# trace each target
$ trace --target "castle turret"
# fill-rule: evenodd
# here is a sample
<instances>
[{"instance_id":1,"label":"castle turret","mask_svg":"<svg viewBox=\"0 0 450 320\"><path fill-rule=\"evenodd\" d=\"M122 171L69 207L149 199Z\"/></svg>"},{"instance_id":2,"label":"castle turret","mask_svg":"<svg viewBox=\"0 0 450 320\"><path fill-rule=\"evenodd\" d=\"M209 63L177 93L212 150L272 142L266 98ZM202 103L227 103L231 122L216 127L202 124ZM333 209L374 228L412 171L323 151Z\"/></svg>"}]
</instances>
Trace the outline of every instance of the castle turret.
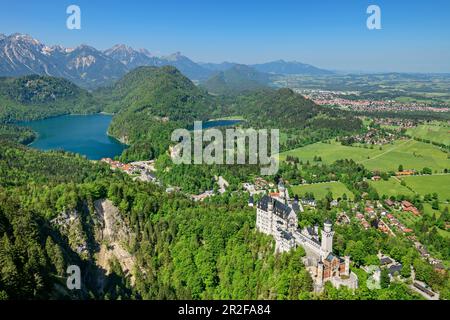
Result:
<instances>
[{"instance_id":1,"label":"castle turret","mask_svg":"<svg viewBox=\"0 0 450 320\"><path fill-rule=\"evenodd\" d=\"M267 208L268 212L272 213L273 211L273 199L270 198L268 202Z\"/></svg>"},{"instance_id":2,"label":"castle turret","mask_svg":"<svg viewBox=\"0 0 450 320\"><path fill-rule=\"evenodd\" d=\"M350 274L350 258L349 256L345 256L344 259L345 261L344 276L349 276Z\"/></svg>"},{"instance_id":3,"label":"castle turret","mask_svg":"<svg viewBox=\"0 0 450 320\"><path fill-rule=\"evenodd\" d=\"M248 206L250 207L254 207L254 199L252 195L251 195L248 200Z\"/></svg>"},{"instance_id":4,"label":"castle turret","mask_svg":"<svg viewBox=\"0 0 450 320\"><path fill-rule=\"evenodd\" d=\"M320 260L317 265L317 276L316 280L317 284L321 285L323 284L323 280L324 266L322 262Z\"/></svg>"},{"instance_id":5,"label":"castle turret","mask_svg":"<svg viewBox=\"0 0 450 320\"><path fill-rule=\"evenodd\" d=\"M334 232L332 229L332 225L331 221L327 219L324 224L324 228L321 235L322 236L321 243L321 248L325 257L327 254L332 252L332 248Z\"/></svg>"},{"instance_id":6,"label":"castle turret","mask_svg":"<svg viewBox=\"0 0 450 320\"><path fill-rule=\"evenodd\" d=\"M287 203L286 200L286 189L282 180L281 179L278 185L279 196L280 200L281 200L285 203Z\"/></svg>"}]
</instances>

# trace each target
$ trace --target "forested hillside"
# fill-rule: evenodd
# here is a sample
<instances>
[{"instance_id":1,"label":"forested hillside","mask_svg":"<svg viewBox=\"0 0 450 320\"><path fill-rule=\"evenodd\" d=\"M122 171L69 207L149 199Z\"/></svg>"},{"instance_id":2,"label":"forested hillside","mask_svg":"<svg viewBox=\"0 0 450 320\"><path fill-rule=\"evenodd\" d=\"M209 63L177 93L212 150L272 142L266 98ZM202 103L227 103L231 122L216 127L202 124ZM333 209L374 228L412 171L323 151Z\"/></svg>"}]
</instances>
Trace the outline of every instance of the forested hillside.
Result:
<instances>
[{"instance_id":1,"label":"forested hillside","mask_svg":"<svg viewBox=\"0 0 450 320\"><path fill-rule=\"evenodd\" d=\"M93 98L91 94L75 85L67 80L45 76L30 75L18 78L0 78L0 122L13 122L23 120L32 120L41 119L53 116L74 113L79 113L84 114L98 112L101 110L100 104Z\"/></svg>"},{"instance_id":2,"label":"forested hillside","mask_svg":"<svg viewBox=\"0 0 450 320\"><path fill-rule=\"evenodd\" d=\"M259 89L254 92L240 94L236 92L227 97L212 96L196 86L173 67L140 67L129 73L113 87L97 91L96 96L101 100L106 101L106 111L117 113L108 132L122 141L131 145L123 154L122 160L126 161L153 158L167 151L170 144L170 134L174 129L191 127L194 120L203 120L232 115L244 117L248 126L255 128L279 128L287 137L283 142L283 148L296 147L342 134L361 130L361 121L342 111L332 110L319 106L288 89Z\"/></svg>"},{"instance_id":3,"label":"forested hillside","mask_svg":"<svg viewBox=\"0 0 450 320\"><path fill-rule=\"evenodd\" d=\"M32 142L36 137L36 133L32 130L30 128L22 127L17 126L8 124L0 124L0 140L13 141L22 144L28 144Z\"/></svg>"},{"instance_id":4,"label":"forested hillside","mask_svg":"<svg viewBox=\"0 0 450 320\"><path fill-rule=\"evenodd\" d=\"M86 181L91 181L103 176L109 171L103 166L94 165L81 156L59 151L43 152L4 140L0 140L0 181L2 186L20 186L35 183L80 183Z\"/></svg>"},{"instance_id":5,"label":"forested hillside","mask_svg":"<svg viewBox=\"0 0 450 320\"><path fill-rule=\"evenodd\" d=\"M113 87L99 92L99 96L108 97L106 111L119 112L114 118L109 131L109 133L132 146L125 151L124 158L128 160L142 158L146 159L155 157L168 150L171 132L176 128L184 128L193 124L193 120L205 120L220 112L220 108L208 94L195 86L192 82L173 67L166 66L161 68L151 67L144 67L138 68L128 74Z\"/></svg>"},{"instance_id":6,"label":"forested hillside","mask_svg":"<svg viewBox=\"0 0 450 320\"><path fill-rule=\"evenodd\" d=\"M338 290L327 285L322 295L312 295L312 281L301 260L304 253L302 249L275 256L272 238L255 232L255 211L247 206L246 195L229 194L209 200L201 204L193 202L180 193L168 194L154 184L134 182L126 176L72 155L59 153L43 153L6 142L0 151L2 169L21 159L21 164L16 166L14 175L1 176L0 190L0 299L64 298L133 299L285 299L379 299L415 299L402 284L392 284L390 288L370 291L363 286L353 295L349 289ZM103 246L98 237L103 224L95 204L108 198L118 209L120 218L126 226L128 237L118 239L135 265L130 271L125 268L115 255L103 262L101 251ZM79 265L83 275L82 290L72 292L65 288L65 272L67 265ZM356 244L360 243L360 233L353 232L350 238L355 241L337 241L338 252L348 252L358 261ZM378 233L369 249L374 251L381 246L394 250L398 243L385 243ZM316 223L328 215L323 211L318 215L304 215L309 223ZM42 164L52 159L52 173ZM27 179L15 179L18 174ZM71 171L67 170L66 164L71 164ZM69 173L65 180L62 173Z\"/></svg>"},{"instance_id":7,"label":"forested hillside","mask_svg":"<svg viewBox=\"0 0 450 320\"><path fill-rule=\"evenodd\" d=\"M96 289L95 276L99 271L93 260L76 250L80 239L93 239L93 226L89 222L90 203L95 199L102 196L101 189L92 183L112 176L109 168L97 165L81 157L61 152L42 152L3 140L0 143L0 292L1 298L17 299L50 298L75 298L102 297L102 293ZM66 266L75 264L88 273L83 279L83 287L81 291L71 292L65 287ZM74 213L78 216L77 223L68 232L58 226L53 219L68 213ZM93 241L86 240L91 246Z\"/></svg>"},{"instance_id":8,"label":"forested hillside","mask_svg":"<svg viewBox=\"0 0 450 320\"><path fill-rule=\"evenodd\" d=\"M4 142L0 151L1 160L0 207L0 298L53 298L74 297L167 299L230 298L254 299L259 298L292 298L307 297L311 289L311 279L300 261L301 250L279 258L273 255L272 239L254 233L254 212L246 206L246 198L238 197L198 206L180 194L168 195L155 185L133 182L127 177L73 155L56 152L44 153ZM131 272L134 276L134 285L131 285L130 276L115 259L111 260L108 274L99 267L99 244L95 235L100 227L94 206L95 200L109 198L117 207L132 236L127 249L137 265ZM84 273L82 291L74 295L65 288L65 268L70 264L79 265ZM6 168L13 165L12 174L6 174ZM100 286L98 276L102 279Z\"/></svg>"},{"instance_id":9,"label":"forested hillside","mask_svg":"<svg viewBox=\"0 0 450 320\"><path fill-rule=\"evenodd\" d=\"M166 117L173 121L182 120L191 120L212 110L211 101L208 96L204 91L200 90L187 78L180 73L176 68L170 66L160 67L140 67L127 74L113 86L105 89L99 90L99 94L105 94L104 98L110 100L104 111L111 112L122 112L127 111L142 112L146 112L155 116Z\"/></svg>"},{"instance_id":10,"label":"forested hillside","mask_svg":"<svg viewBox=\"0 0 450 320\"><path fill-rule=\"evenodd\" d=\"M324 140L338 135L359 132L362 128L362 122L358 119L349 113L335 109L325 108L320 106L289 89L282 89L276 90L269 89L238 96L232 107L233 112L243 117L246 121L249 127L258 128L269 128L280 129L281 137L281 150L286 150Z\"/></svg>"}]
</instances>

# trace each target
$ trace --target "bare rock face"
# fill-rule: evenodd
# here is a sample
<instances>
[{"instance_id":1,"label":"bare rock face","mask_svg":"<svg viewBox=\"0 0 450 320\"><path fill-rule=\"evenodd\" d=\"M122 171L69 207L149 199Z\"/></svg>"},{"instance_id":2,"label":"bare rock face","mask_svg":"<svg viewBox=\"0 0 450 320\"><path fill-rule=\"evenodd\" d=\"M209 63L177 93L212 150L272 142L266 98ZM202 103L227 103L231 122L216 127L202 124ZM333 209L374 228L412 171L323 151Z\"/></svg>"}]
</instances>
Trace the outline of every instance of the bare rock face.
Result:
<instances>
[{"instance_id":1,"label":"bare rock face","mask_svg":"<svg viewBox=\"0 0 450 320\"><path fill-rule=\"evenodd\" d=\"M55 218L50 222L57 227L61 234L67 237L70 248L84 259L88 259L90 255L90 248L88 238L86 231L83 227L83 219L82 214L76 210L70 210L61 213Z\"/></svg>"},{"instance_id":2,"label":"bare rock face","mask_svg":"<svg viewBox=\"0 0 450 320\"><path fill-rule=\"evenodd\" d=\"M96 261L97 265L109 273L110 271L110 263L113 259L119 262L123 272L127 275L130 275L131 281L134 284L134 279L133 272L135 264L135 257L129 253L128 248L132 235L130 230L123 219L117 207L109 200L98 200L94 203L96 216L98 220L99 226L96 233L96 238L100 247Z\"/></svg>"},{"instance_id":3,"label":"bare rock face","mask_svg":"<svg viewBox=\"0 0 450 320\"><path fill-rule=\"evenodd\" d=\"M129 251L130 244L134 236L127 224L124 220L118 208L109 200L102 199L94 202L94 208L88 208L87 204L82 208L75 210L69 210L62 212L56 217L51 222L67 240L68 244L73 251L79 255L81 259L94 262L97 267L89 270L90 273L89 278L95 282L98 292L102 292L107 284L108 276L112 270L112 264L119 264L122 271L125 276L129 277L131 284L134 284L135 257Z\"/></svg>"}]
</instances>

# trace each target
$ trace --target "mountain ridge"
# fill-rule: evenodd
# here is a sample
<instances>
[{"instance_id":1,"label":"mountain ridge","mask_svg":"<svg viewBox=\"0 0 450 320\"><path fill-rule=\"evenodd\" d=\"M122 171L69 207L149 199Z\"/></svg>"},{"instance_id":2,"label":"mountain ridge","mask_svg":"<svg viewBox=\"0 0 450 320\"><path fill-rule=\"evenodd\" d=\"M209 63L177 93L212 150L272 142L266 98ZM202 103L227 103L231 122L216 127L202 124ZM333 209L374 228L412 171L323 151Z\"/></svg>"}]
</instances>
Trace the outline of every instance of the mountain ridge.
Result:
<instances>
[{"instance_id":1,"label":"mountain ridge","mask_svg":"<svg viewBox=\"0 0 450 320\"><path fill-rule=\"evenodd\" d=\"M267 87L270 82L270 78L266 73L261 73L253 68L246 65L236 64L230 68L223 71L219 71L201 85L213 94L234 94L261 89Z\"/></svg>"},{"instance_id":2,"label":"mountain ridge","mask_svg":"<svg viewBox=\"0 0 450 320\"><path fill-rule=\"evenodd\" d=\"M112 84L133 69L142 66L154 66L158 67L170 65L175 67L192 80L205 81L219 71L225 71L239 64L230 62L217 63L198 63L183 55L179 52L164 56L154 56L146 49L140 49L136 50L129 46L122 44L117 45L105 50L99 50L85 43L73 48L66 48L60 45L48 46L27 34L15 33L10 35L0 34L0 76L11 76L15 77L33 74L63 77L86 89L94 89ZM281 60L263 64L247 65L260 72L278 74L331 74L331 71L324 70L298 62L287 62Z\"/></svg>"},{"instance_id":3,"label":"mountain ridge","mask_svg":"<svg viewBox=\"0 0 450 320\"><path fill-rule=\"evenodd\" d=\"M250 65L255 69L261 72L272 74L280 74L291 75L295 74L304 75L327 75L334 74L334 72L327 70L318 68L314 66L296 61L286 61L281 59L277 60L259 64Z\"/></svg>"}]
</instances>

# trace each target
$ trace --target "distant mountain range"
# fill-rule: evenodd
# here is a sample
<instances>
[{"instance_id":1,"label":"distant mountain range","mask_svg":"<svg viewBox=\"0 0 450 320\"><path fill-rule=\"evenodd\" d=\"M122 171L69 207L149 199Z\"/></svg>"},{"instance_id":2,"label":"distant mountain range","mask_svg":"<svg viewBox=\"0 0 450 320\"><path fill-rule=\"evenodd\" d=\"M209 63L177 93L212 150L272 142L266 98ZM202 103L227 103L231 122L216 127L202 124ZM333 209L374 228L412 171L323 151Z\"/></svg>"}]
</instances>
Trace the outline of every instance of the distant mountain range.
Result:
<instances>
[{"instance_id":1,"label":"distant mountain range","mask_svg":"<svg viewBox=\"0 0 450 320\"><path fill-rule=\"evenodd\" d=\"M262 64L256 64L251 66L260 72L275 74L286 74L293 75L291 74L312 75L326 75L333 74L333 72L315 67L311 65L293 61L288 62L283 60L274 61Z\"/></svg>"},{"instance_id":2,"label":"distant mountain range","mask_svg":"<svg viewBox=\"0 0 450 320\"><path fill-rule=\"evenodd\" d=\"M235 64L229 68L218 72L201 85L211 93L216 94L231 94L240 93L248 91L252 91L260 89L269 85L270 81L270 75L266 73L262 73L249 66Z\"/></svg>"},{"instance_id":3,"label":"distant mountain range","mask_svg":"<svg viewBox=\"0 0 450 320\"><path fill-rule=\"evenodd\" d=\"M91 89L111 84L133 69L140 66L155 66L159 67L169 65L175 67L192 80L204 81L220 72L228 70L236 66L236 63L226 62L217 64L211 63L197 63L178 52L168 56L157 57L145 49L136 50L125 45L117 45L104 51L98 50L91 46L83 45L73 48L65 48L61 46L53 46L49 47L28 35L16 33L8 36L0 33L0 76L21 76L33 74L46 75L65 78L85 88ZM250 66L261 73L282 74L303 74L318 75L328 74L332 72L297 62L287 62L281 60L262 64Z\"/></svg>"},{"instance_id":4,"label":"distant mountain range","mask_svg":"<svg viewBox=\"0 0 450 320\"><path fill-rule=\"evenodd\" d=\"M0 40L0 76L20 76L33 74L46 75L65 78L81 86L89 88L93 88L104 85L117 80L128 71L125 65L92 47L83 45L73 49L69 49L58 46L49 47L43 44L27 35L19 34L13 34Z\"/></svg>"},{"instance_id":5,"label":"distant mountain range","mask_svg":"<svg viewBox=\"0 0 450 320\"><path fill-rule=\"evenodd\" d=\"M203 63L199 62L200 66L214 72L223 71L224 71L233 67L237 65L237 63L228 62L216 63Z\"/></svg>"}]
</instances>

